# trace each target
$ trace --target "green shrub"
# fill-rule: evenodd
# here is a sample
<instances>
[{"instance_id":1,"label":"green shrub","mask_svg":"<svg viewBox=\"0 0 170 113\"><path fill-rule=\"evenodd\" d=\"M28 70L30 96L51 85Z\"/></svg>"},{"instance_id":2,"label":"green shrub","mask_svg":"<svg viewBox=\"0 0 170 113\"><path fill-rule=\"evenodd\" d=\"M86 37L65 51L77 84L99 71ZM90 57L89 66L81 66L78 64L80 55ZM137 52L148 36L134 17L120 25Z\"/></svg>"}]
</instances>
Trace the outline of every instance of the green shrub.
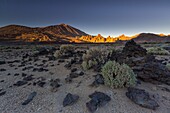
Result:
<instances>
[{"instance_id":1,"label":"green shrub","mask_svg":"<svg viewBox=\"0 0 170 113\"><path fill-rule=\"evenodd\" d=\"M103 48L96 48L92 47L94 48L89 49L86 54L83 54L83 61L82 66L84 70L85 68L85 70L93 68L93 67L101 65L101 66L104 65L107 60L108 56L111 51L112 51L114 50Z\"/></svg>"},{"instance_id":2,"label":"green shrub","mask_svg":"<svg viewBox=\"0 0 170 113\"><path fill-rule=\"evenodd\" d=\"M170 72L170 63L169 63L167 64L166 65L167 68Z\"/></svg>"},{"instance_id":3,"label":"green shrub","mask_svg":"<svg viewBox=\"0 0 170 113\"><path fill-rule=\"evenodd\" d=\"M149 54L158 55L169 55L170 54L169 51L166 50L161 47L151 47L147 49L147 53Z\"/></svg>"},{"instance_id":4,"label":"green shrub","mask_svg":"<svg viewBox=\"0 0 170 113\"><path fill-rule=\"evenodd\" d=\"M74 53L75 49L76 48L72 45L61 45L60 48L60 50L57 50L54 54L54 55L56 58L60 58L64 56L68 56L73 53Z\"/></svg>"},{"instance_id":5,"label":"green shrub","mask_svg":"<svg viewBox=\"0 0 170 113\"><path fill-rule=\"evenodd\" d=\"M122 64L122 65L114 61L109 61L103 66L102 71L102 77L103 75L105 85L115 88L119 88L133 86L136 84L136 76L133 71L128 65L124 64Z\"/></svg>"}]
</instances>

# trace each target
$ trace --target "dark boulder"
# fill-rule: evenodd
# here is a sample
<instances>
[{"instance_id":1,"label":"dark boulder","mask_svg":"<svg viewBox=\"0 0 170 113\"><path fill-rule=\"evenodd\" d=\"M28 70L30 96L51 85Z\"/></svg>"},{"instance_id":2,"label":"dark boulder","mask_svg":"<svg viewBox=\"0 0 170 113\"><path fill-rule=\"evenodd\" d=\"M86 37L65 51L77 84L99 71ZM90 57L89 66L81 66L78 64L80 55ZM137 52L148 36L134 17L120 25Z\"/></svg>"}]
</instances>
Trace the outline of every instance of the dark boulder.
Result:
<instances>
[{"instance_id":1,"label":"dark boulder","mask_svg":"<svg viewBox=\"0 0 170 113\"><path fill-rule=\"evenodd\" d=\"M29 82L22 80L24 81L18 81L13 85L16 86L22 86L28 83Z\"/></svg>"},{"instance_id":2,"label":"dark boulder","mask_svg":"<svg viewBox=\"0 0 170 113\"><path fill-rule=\"evenodd\" d=\"M92 99L90 101L86 103L86 106L90 112L95 112L99 106L100 107L101 107L105 105L110 101L111 101L111 98L107 95L101 92L98 92L96 91L92 94L88 96Z\"/></svg>"},{"instance_id":3,"label":"dark boulder","mask_svg":"<svg viewBox=\"0 0 170 113\"><path fill-rule=\"evenodd\" d=\"M154 100L150 98L150 97L149 93L144 90L135 88L128 88L128 92L126 92L126 96L135 103L143 107L155 110L158 106L159 107L158 103Z\"/></svg>"},{"instance_id":4,"label":"dark boulder","mask_svg":"<svg viewBox=\"0 0 170 113\"><path fill-rule=\"evenodd\" d=\"M136 44L137 43L133 40L129 40L125 45L125 47L124 47L122 52L125 56L130 57L141 57L147 55L147 50L141 47L140 45Z\"/></svg>"},{"instance_id":5,"label":"dark boulder","mask_svg":"<svg viewBox=\"0 0 170 113\"><path fill-rule=\"evenodd\" d=\"M6 94L6 91L2 91L1 93L0 91L0 96L2 96Z\"/></svg>"},{"instance_id":6,"label":"dark boulder","mask_svg":"<svg viewBox=\"0 0 170 113\"><path fill-rule=\"evenodd\" d=\"M96 87L100 85L103 85L104 83L104 79L102 75L100 74L98 74L94 76L95 78L94 82L90 85L92 86L96 86Z\"/></svg>"},{"instance_id":7,"label":"dark boulder","mask_svg":"<svg viewBox=\"0 0 170 113\"><path fill-rule=\"evenodd\" d=\"M51 91L54 92L56 92L59 87L62 85L59 83L61 81L58 79L53 79L51 80L50 81Z\"/></svg>"},{"instance_id":8,"label":"dark boulder","mask_svg":"<svg viewBox=\"0 0 170 113\"><path fill-rule=\"evenodd\" d=\"M30 81L34 79L32 76L34 75L29 75L31 76L27 76L23 78L23 80L28 81Z\"/></svg>"},{"instance_id":9,"label":"dark boulder","mask_svg":"<svg viewBox=\"0 0 170 113\"><path fill-rule=\"evenodd\" d=\"M7 63L4 61L0 61L0 65L5 64Z\"/></svg>"},{"instance_id":10,"label":"dark boulder","mask_svg":"<svg viewBox=\"0 0 170 113\"><path fill-rule=\"evenodd\" d=\"M70 93L68 93L64 99L63 104L64 108L66 106L72 105L76 103L78 101L79 97L78 95L74 95Z\"/></svg>"},{"instance_id":11,"label":"dark boulder","mask_svg":"<svg viewBox=\"0 0 170 113\"><path fill-rule=\"evenodd\" d=\"M37 94L36 92L31 92L33 93L30 93L28 97L22 104L22 105L26 105L32 101L33 99Z\"/></svg>"}]
</instances>

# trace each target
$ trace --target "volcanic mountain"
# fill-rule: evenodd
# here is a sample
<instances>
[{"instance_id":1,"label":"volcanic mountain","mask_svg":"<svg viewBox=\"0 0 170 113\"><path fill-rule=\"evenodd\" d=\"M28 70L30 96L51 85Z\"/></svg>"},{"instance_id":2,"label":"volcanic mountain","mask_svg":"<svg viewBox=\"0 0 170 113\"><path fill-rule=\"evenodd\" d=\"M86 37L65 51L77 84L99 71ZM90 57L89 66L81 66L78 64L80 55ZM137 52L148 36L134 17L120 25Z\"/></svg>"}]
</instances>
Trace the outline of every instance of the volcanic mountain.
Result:
<instances>
[{"instance_id":1,"label":"volcanic mountain","mask_svg":"<svg viewBox=\"0 0 170 113\"><path fill-rule=\"evenodd\" d=\"M78 43L111 43L119 41L126 41L132 39L133 39L137 42L142 42L140 43L147 42L170 42L170 35L157 34L149 33L144 33L138 34L134 36L127 36L123 35L116 37L110 37L110 36L106 38L101 35L93 36L89 35L82 31L69 25L63 24L59 24L61 25L56 25L44 27L33 27L35 28L25 26L17 25L10 25L3 27L0 28L0 42L48 42L67 43L73 43L71 42Z\"/></svg>"},{"instance_id":2,"label":"volcanic mountain","mask_svg":"<svg viewBox=\"0 0 170 113\"><path fill-rule=\"evenodd\" d=\"M47 41L57 41L66 42L71 40L69 39L77 36L79 37L88 35L86 33L75 28L71 26L65 24L61 24L59 25L50 26L44 27L34 27L36 28L29 27L18 25L10 25L3 27L0 28L0 41L7 41L16 42L20 41L27 42L33 42L38 41L36 42Z\"/></svg>"}]
</instances>

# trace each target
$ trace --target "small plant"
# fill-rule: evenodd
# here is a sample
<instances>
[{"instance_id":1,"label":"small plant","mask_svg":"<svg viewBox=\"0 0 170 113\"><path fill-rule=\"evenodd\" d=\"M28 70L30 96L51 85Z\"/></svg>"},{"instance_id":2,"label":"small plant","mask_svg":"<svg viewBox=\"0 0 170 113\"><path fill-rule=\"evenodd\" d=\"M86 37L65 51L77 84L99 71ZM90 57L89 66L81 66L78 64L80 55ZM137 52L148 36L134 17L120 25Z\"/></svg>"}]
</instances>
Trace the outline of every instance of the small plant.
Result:
<instances>
[{"instance_id":1,"label":"small plant","mask_svg":"<svg viewBox=\"0 0 170 113\"><path fill-rule=\"evenodd\" d=\"M170 63L169 63L167 64L166 65L167 68L170 72Z\"/></svg>"},{"instance_id":2,"label":"small plant","mask_svg":"<svg viewBox=\"0 0 170 113\"><path fill-rule=\"evenodd\" d=\"M170 52L161 47L151 47L147 49L147 53L149 54L158 55L169 55L170 53Z\"/></svg>"},{"instance_id":3,"label":"small plant","mask_svg":"<svg viewBox=\"0 0 170 113\"><path fill-rule=\"evenodd\" d=\"M102 77L103 75L105 85L115 88L119 88L133 86L136 84L136 76L133 71L128 65L124 64L122 64L122 65L114 61L109 61L103 66L102 71Z\"/></svg>"},{"instance_id":4,"label":"small plant","mask_svg":"<svg viewBox=\"0 0 170 113\"><path fill-rule=\"evenodd\" d=\"M61 45L60 48L60 50L56 51L54 54L55 57L58 58L64 57L68 57L72 56L73 52L74 54L75 48L73 45Z\"/></svg>"},{"instance_id":5,"label":"small plant","mask_svg":"<svg viewBox=\"0 0 170 113\"><path fill-rule=\"evenodd\" d=\"M89 69L103 65L104 65L108 58L108 56L111 51L112 50L109 50L105 48L92 48L88 50L86 54L83 55L83 61L82 65L83 69L87 70L88 69Z\"/></svg>"}]
</instances>

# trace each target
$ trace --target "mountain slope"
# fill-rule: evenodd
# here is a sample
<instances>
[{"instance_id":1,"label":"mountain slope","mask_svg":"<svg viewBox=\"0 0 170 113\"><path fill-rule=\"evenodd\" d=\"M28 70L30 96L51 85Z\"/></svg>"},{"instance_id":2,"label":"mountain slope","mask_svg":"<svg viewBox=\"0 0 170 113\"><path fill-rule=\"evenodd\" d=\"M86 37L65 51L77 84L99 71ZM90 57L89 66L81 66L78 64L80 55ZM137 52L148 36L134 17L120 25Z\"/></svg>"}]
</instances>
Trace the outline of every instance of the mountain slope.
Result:
<instances>
[{"instance_id":1,"label":"mountain slope","mask_svg":"<svg viewBox=\"0 0 170 113\"><path fill-rule=\"evenodd\" d=\"M65 24L62 24L58 25L43 27L39 27L33 28L24 26L16 25L11 25L3 27L0 28L0 41L24 41L28 42L41 41L56 41L64 39L64 38L80 36L84 36L88 35L86 33L75 28L71 26ZM62 39L58 39L61 38L63 38Z\"/></svg>"}]
</instances>

